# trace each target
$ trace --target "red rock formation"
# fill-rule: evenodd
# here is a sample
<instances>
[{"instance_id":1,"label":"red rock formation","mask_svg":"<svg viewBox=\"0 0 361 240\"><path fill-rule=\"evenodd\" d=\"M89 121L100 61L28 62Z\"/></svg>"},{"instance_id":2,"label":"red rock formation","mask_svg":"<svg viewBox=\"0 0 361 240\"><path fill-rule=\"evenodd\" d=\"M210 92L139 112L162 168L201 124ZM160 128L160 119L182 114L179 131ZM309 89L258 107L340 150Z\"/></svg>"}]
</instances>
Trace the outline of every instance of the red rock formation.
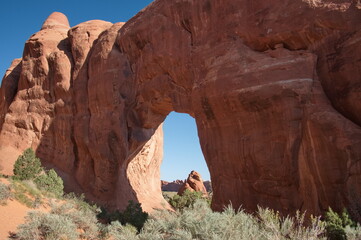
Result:
<instances>
[{"instance_id":1,"label":"red rock formation","mask_svg":"<svg viewBox=\"0 0 361 240\"><path fill-rule=\"evenodd\" d=\"M177 180L170 182L165 181L161 180L161 187L162 191L165 191L178 192L180 188L184 185L185 181L181 180ZM212 191L211 182L209 181L204 181L203 183L205 187L207 192L208 192Z\"/></svg>"},{"instance_id":2,"label":"red rock formation","mask_svg":"<svg viewBox=\"0 0 361 240\"><path fill-rule=\"evenodd\" d=\"M212 188L211 181L206 180L208 181L203 181L203 184L206 189L207 192L212 192Z\"/></svg>"},{"instance_id":3,"label":"red rock formation","mask_svg":"<svg viewBox=\"0 0 361 240\"><path fill-rule=\"evenodd\" d=\"M161 187L162 191L165 191L178 192L181 187L184 183L184 181L182 180L177 180L170 182L165 181L161 180Z\"/></svg>"},{"instance_id":4,"label":"red rock formation","mask_svg":"<svg viewBox=\"0 0 361 240\"><path fill-rule=\"evenodd\" d=\"M182 196L186 190L188 190L192 192L196 191L197 192L202 192L203 194L203 196L208 196L208 195L207 191L203 183L203 181L200 174L199 173L195 171L191 171L191 172L188 176L188 177L184 183L181 187L178 192L178 195Z\"/></svg>"},{"instance_id":5,"label":"red rock formation","mask_svg":"<svg viewBox=\"0 0 361 240\"><path fill-rule=\"evenodd\" d=\"M327 0L241 1L179 0L175 1L157 0L125 24L90 21L69 29L65 16L55 13L45 22L43 28L26 42L21 63L13 65L4 78L1 93L1 108L0 157L4 148L19 151L32 146L45 163L57 168L72 186L77 185L87 196L114 207L123 208L129 199L139 200L147 210L160 206L161 194L157 172L161 160L157 143L161 144L157 129L171 111L187 113L196 118L200 142L212 179L214 209L220 209L231 201L234 207L242 206L250 210L256 209L257 205L267 206L285 213L299 209L316 214L330 206L336 209L356 206L361 198L361 120L360 61L361 5L355 0Z\"/></svg>"}]
</instances>

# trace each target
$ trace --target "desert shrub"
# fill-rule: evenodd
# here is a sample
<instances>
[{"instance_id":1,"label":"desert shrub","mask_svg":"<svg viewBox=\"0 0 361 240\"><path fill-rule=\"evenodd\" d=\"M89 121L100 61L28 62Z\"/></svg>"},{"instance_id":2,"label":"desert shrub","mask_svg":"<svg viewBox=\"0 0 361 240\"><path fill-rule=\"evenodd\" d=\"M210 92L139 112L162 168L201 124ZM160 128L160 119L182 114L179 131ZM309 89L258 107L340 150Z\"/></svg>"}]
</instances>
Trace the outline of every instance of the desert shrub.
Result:
<instances>
[{"instance_id":1,"label":"desert shrub","mask_svg":"<svg viewBox=\"0 0 361 240\"><path fill-rule=\"evenodd\" d=\"M185 208L181 211L172 212L166 211L159 211L150 217L150 218L145 224L142 230L138 236L139 239L154 239L180 239L184 240L191 239L205 239L210 240L214 239L245 240L251 239L258 240L268 240L273 239L282 240L291 239L304 240L323 239L324 227L323 223L316 217L311 220L312 224L309 226L304 226L304 215L296 214L296 217L290 217L284 218L280 217L278 213L268 209L259 208L258 215L256 216L246 213L242 210L235 211L231 206L225 208L223 212L213 212L206 201L197 200L192 207Z\"/></svg>"},{"instance_id":2,"label":"desert shrub","mask_svg":"<svg viewBox=\"0 0 361 240\"><path fill-rule=\"evenodd\" d=\"M185 208L181 211L175 211L159 210L150 216L139 233L139 227L133 222L135 226L125 223L126 220L132 219L136 216L142 216L143 212L140 205L130 201L127 209L118 218L124 217L124 222L118 221L113 221L107 226L97 223L94 212L89 208L83 208L73 202L53 206L50 214L38 213L32 213L27 216L26 223L17 228L19 239L45 239L73 239L77 238L91 240L100 239L125 240L161 240L165 239L180 240L191 240L195 239L204 240L214 240L218 239L237 240L284 240L288 239L307 240L313 240L324 239L324 225L319 218L311 218L310 225L304 225L305 214L296 213L296 217L289 217L283 218L274 210L259 208L257 214L253 215L247 213L242 210L235 211L230 205L221 212L213 212L206 201L198 200L191 206ZM356 240L360 235L360 225L356 228L344 228L351 240ZM133 217L126 217L128 214Z\"/></svg>"},{"instance_id":3,"label":"desert shrub","mask_svg":"<svg viewBox=\"0 0 361 240\"><path fill-rule=\"evenodd\" d=\"M360 240L361 238L361 228L360 224L357 224L357 225L353 227L348 225L344 228L347 238L347 240Z\"/></svg>"},{"instance_id":4,"label":"desert shrub","mask_svg":"<svg viewBox=\"0 0 361 240\"><path fill-rule=\"evenodd\" d=\"M99 234L97 223L98 225L98 220L97 220L95 212L94 212L88 208L82 208L74 202L69 201L63 204L51 204L52 209L50 213L56 215L64 217L70 220L75 225L79 232L79 236L81 239L94 240L98 239L98 232Z\"/></svg>"},{"instance_id":5,"label":"desert shrub","mask_svg":"<svg viewBox=\"0 0 361 240\"><path fill-rule=\"evenodd\" d=\"M102 208L102 210L100 214L98 214L98 218L102 219L107 222L111 222L118 221L123 225L130 224L137 228L139 232L148 218L148 213L144 212L141 207L141 203L135 203L134 201L130 200L126 208L122 213L118 210L114 212L109 213L106 209Z\"/></svg>"},{"instance_id":6,"label":"desert shrub","mask_svg":"<svg viewBox=\"0 0 361 240\"><path fill-rule=\"evenodd\" d=\"M33 208L35 209L40 207L43 203L42 197L36 196L33 201L32 204L32 208Z\"/></svg>"},{"instance_id":7,"label":"desert shrub","mask_svg":"<svg viewBox=\"0 0 361 240\"><path fill-rule=\"evenodd\" d=\"M258 215L261 223L262 235L266 237L266 239L286 239L309 240L324 239L324 235L325 227L323 222L318 218L311 216L310 223L311 223L309 227L305 227L305 214L301 214L298 210L296 213L295 217L290 217L288 216L284 218L280 217L279 213L274 211L267 208L258 208Z\"/></svg>"},{"instance_id":8,"label":"desert shrub","mask_svg":"<svg viewBox=\"0 0 361 240\"><path fill-rule=\"evenodd\" d=\"M98 222L97 224L98 230L98 235L99 239L103 239L102 240L106 239L108 240L109 238L108 226L110 225Z\"/></svg>"},{"instance_id":9,"label":"desert shrub","mask_svg":"<svg viewBox=\"0 0 361 240\"><path fill-rule=\"evenodd\" d=\"M11 183L11 189L13 189L13 197L21 203L25 205L30 208L35 208L41 205L42 203L42 195L33 182L29 180L25 181L12 180Z\"/></svg>"},{"instance_id":10,"label":"desert shrub","mask_svg":"<svg viewBox=\"0 0 361 240\"><path fill-rule=\"evenodd\" d=\"M335 212L330 208L329 208L325 215L326 230L327 232L328 239L333 240L347 240L348 238L345 230L347 226L347 228L350 235L354 234L352 233L357 233L356 226L357 228L356 223L353 222L349 216L346 209L344 209L342 213L340 215L336 212Z\"/></svg>"},{"instance_id":11,"label":"desert shrub","mask_svg":"<svg viewBox=\"0 0 361 240\"><path fill-rule=\"evenodd\" d=\"M41 165L41 162L39 158L37 158L33 150L30 148L25 150L23 154L19 156L14 165L14 180L33 180L39 189L43 190L47 192L55 194L57 196L62 196L64 187L63 181L52 168L50 171L45 171Z\"/></svg>"},{"instance_id":12,"label":"desert shrub","mask_svg":"<svg viewBox=\"0 0 361 240\"><path fill-rule=\"evenodd\" d=\"M19 202L30 208L32 208L34 206L33 202L31 198L25 194L21 192L18 192L14 194L15 199Z\"/></svg>"},{"instance_id":13,"label":"desert shrub","mask_svg":"<svg viewBox=\"0 0 361 240\"><path fill-rule=\"evenodd\" d=\"M123 225L118 221L113 221L107 228L108 237L115 240L133 240L138 239L137 236L137 227L136 229L133 225L125 224L127 225Z\"/></svg>"},{"instance_id":14,"label":"desert shrub","mask_svg":"<svg viewBox=\"0 0 361 240\"><path fill-rule=\"evenodd\" d=\"M122 224L127 224L127 223L132 225L138 229L139 232L148 218L148 213L147 213L143 211L140 203L136 203L130 200L128 203L128 205L124 211L120 213L119 219Z\"/></svg>"},{"instance_id":15,"label":"desert shrub","mask_svg":"<svg viewBox=\"0 0 361 240\"><path fill-rule=\"evenodd\" d=\"M8 176L1 173L0 174L0 178L8 178ZM2 170L0 167L0 172Z\"/></svg>"},{"instance_id":16,"label":"desert shrub","mask_svg":"<svg viewBox=\"0 0 361 240\"><path fill-rule=\"evenodd\" d=\"M72 192L71 192L64 195L63 194L63 199L68 202L72 202L77 208L78 209L82 211L90 211L94 213L95 214L99 214L101 211L96 204L91 203L85 199L85 195L83 194L77 195L76 193Z\"/></svg>"},{"instance_id":17,"label":"desert shrub","mask_svg":"<svg viewBox=\"0 0 361 240\"><path fill-rule=\"evenodd\" d=\"M19 240L57 240L61 239L72 240L77 240L79 236L76 225L67 217L55 214L38 212L30 212L25 219L25 223L18 226L17 234L16 234Z\"/></svg>"},{"instance_id":18,"label":"desert shrub","mask_svg":"<svg viewBox=\"0 0 361 240\"><path fill-rule=\"evenodd\" d=\"M37 177L36 177L34 181L38 187L40 189L54 194L59 197L59 196L63 195L63 190L64 188L63 181L57 174L53 169L52 169L47 172L45 172Z\"/></svg>"},{"instance_id":19,"label":"desert shrub","mask_svg":"<svg viewBox=\"0 0 361 240\"><path fill-rule=\"evenodd\" d=\"M168 202L169 202L171 198L173 198L176 194L177 196L177 192L163 191L162 194L164 199Z\"/></svg>"},{"instance_id":20,"label":"desert shrub","mask_svg":"<svg viewBox=\"0 0 361 240\"><path fill-rule=\"evenodd\" d=\"M169 199L168 201L173 208L177 210L182 210L185 208L193 206L194 203L198 200L203 198L203 193L194 191L192 192L187 189L183 194L182 196L177 195L177 194L170 198L167 199Z\"/></svg>"},{"instance_id":21,"label":"desert shrub","mask_svg":"<svg viewBox=\"0 0 361 240\"><path fill-rule=\"evenodd\" d=\"M11 191L9 186L5 184L0 182L0 204L2 205L6 204L6 201L12 196Z\"/></svg>"},{"instance_id":22,"label":"desert shrub","mask_svg":"<svg viewBox=\"0 0 361 240\"><path fill-rule=\"evenodd\" d=\"M37 158L34 152L31 148L29 148L24 151L22 155L19 156L14 165L14 171L13 169L14 177L15 179L20 180L29 180L33 179L39 175L43 169L41 166L41 163L39 158Z\"/></svg>"}]
</instances>

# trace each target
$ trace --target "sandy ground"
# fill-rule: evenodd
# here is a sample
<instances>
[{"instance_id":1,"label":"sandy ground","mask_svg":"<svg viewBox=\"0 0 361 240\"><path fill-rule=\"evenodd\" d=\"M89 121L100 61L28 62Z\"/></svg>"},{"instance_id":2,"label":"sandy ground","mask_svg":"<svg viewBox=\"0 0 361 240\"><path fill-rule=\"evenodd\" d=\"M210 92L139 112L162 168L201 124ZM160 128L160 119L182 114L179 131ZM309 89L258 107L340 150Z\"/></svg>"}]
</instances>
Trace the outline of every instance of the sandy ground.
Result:
<instances>
[{"instance_id":1,"label":"sandy ground","mask_svg":"<svg viewBox=\"0 0 361 240\"><path fill-rule=\"evenodd\" d=\"M19 155L21 155L21 152L18 150L14 148L10 147L0 147L0 173L7 175L12 175L13 173L13 166Z\"/></svg>"},{"instance_id":2,"label":"sandy ground","mask_svg":"<svg viewBox=\"0 0 361 240\"><path fill-rule=\"evenodd\" d=\"M9 232L15 232L16 229L19 224L23 223L28 211L31 210L31 209L22 204L15 200L8 200L4 206L0 204L0 240L4 240L8 238L9 234ZM7 184L9 184L9 180L1 178L0 182Z\"/></svg>"},{"instance_id":3,"label":"sandy ground","mask_svg":"<svg viewBox=\"0 0 361 240\"><path fill-rule=\"evenodd\" d=\"M44 212L49 211L49 209L43 206L39 208L35 209L29 208L15 200L7 200L7 204L3 206L1 204L0 207L0 240L4 240L8 239L10 231L11 232L16 232L16 230L17 226L25 222L25 217L29 211L40 211ZM1 177L0 182L7 184L9 184L9 180L2 178Z\"/></svg>"},{"instance_id":4,"label":"sandy ground","mask_svg":"<svg viewBox=\"0 0 361 240\"><path fill-rule=\"evenodd\" d=\"M0 239L2 240L6 240L9 236L9 232L15 232L18 225L24 223L25 216L26 216L28 211L33 210L18 202L14 200L8 200L6 206L0 206Z\"/></svg>"}]
</instances>

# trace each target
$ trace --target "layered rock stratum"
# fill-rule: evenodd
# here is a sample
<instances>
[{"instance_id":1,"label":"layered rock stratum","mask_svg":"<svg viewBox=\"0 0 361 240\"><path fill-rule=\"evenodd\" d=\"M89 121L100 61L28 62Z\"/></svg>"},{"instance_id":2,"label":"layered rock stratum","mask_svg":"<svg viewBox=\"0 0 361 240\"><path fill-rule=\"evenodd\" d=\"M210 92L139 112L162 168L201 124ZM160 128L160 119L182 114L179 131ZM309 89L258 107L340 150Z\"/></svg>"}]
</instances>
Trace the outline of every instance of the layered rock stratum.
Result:
<instances>
[{"instance_id":1,"label":"layered rock stratum","mask_svg":"<svg viewBox=\"0 0 361 240\"><path fill-rule=\"evenodd\" d=\"M213 193L212 207L218 211L231 202L234 206L254 210L258 205L270 207L285 213L298 209L317 214L331 206L335 210L347 207L356 210L361 198L361 30L361 6L358 0L285 0L281 1L239 0L157 0L126 23L112 23L96 20L70 27L67 19L62 13L53 13L45 22L42 28L26 42L22 59L14 61L3 79L0 96L0 165L14 161L16 157L4 156L4 152L20 152L31 146L48 166L55 167L65 180L67 187L86 193L87 197L113 207L124 208L129 199L139 201L147 211L163 205L159 181L159 167L162 157L162 131L160 125L171 111L187 113L195 118L202 150L211 174Z\"/></svg>"}]
</instances>

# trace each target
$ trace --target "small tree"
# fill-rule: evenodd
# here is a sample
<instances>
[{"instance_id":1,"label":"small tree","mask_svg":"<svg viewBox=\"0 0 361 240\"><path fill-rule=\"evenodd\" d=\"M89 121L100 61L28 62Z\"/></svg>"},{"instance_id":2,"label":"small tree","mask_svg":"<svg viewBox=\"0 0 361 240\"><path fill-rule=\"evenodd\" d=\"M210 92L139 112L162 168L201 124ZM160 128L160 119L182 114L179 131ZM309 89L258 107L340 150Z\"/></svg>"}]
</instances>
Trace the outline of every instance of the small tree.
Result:
<instances>
[{"instance_id":1,"label":"small tree","mask_svg":"<svg viewBox=\"0 0 361 240\"><path fill-rule=\"evenodd\" d=\"M64 195L63 194L63 190L64 188L63 181L52 168L51 170L50 170L46 173L39 176L34 180L36 184L39 188L48 192L51 192L58 196Z\"/></svg>"},{"instance_id":2,"label":"small tree","mask_svg":"<svg viewBox=\"0 0 361 240\"><path fill-rule=\"evenodd\" d=\"M347 236L345 230L345 226L355 227L356 225L350 218L348 214L346 209L344 209L341 215L329 208L327 212L326 213L326 228L328 239L333 240L347 240Z\"/></svg>"},{"instance_id":3,"label":"small tree","mask_svg":"<svg viewBox=\"0 0 361 240\"><path fill-rule=\"evenodd\" d=\"M39 158L37 158L34 152L31 148L29 148L24 151L22 155L19 156L14 165L14 171L13 169L14 177L15 179L22 180L28 180L36 178L41 172L44 169L41 167L41 163Z\"/></svg>"},{"instance_id":4,"label":"small tree","mask_svg":"<svg viewBox=\"0 0 361 240\"><path fill-rule=\"evenodd\" d=\"M178 210L182 211L185 208L192 207L194 204L198 199L203 199L208 201L206 202L211 203L207 200L209 199L203 198L203 192L191 191L187 189L186 189L183 194L182 196L178 195L175 195L171 198L170 198L168 202L177 210Z\"/></svg>"},{"instance_id":5,"label":"small tree","mask_svg":"<svg viewBox=\"0 0 361 240\"><path fill-rule=\"evenodd\" d=\"M143 210L140 203L137 203L129 199L128 204L128 205L125 210L121 213L118 209L114 212L109 213L106 209L102 208L100 215L99 213L97 217L109 223L117 221L121 223L123 225L129 224L137 228L139 232L148 218L148 213L143 211Z\"/></svg>"},{"instance_id":6,"label":"small tree","mask_svg":"<svg viewBox=\"0 0 361 240\"><path fill-rule=\"evenodd\" d=\"M140 203L135 203L134 201L130 200L129 199L128 205L124 212L120 213L120 217L118 220L124 225L128 223L136 227L139 232L148 218L148 213L143 211L143 210Z\"/></svg>"}]
</instances>

